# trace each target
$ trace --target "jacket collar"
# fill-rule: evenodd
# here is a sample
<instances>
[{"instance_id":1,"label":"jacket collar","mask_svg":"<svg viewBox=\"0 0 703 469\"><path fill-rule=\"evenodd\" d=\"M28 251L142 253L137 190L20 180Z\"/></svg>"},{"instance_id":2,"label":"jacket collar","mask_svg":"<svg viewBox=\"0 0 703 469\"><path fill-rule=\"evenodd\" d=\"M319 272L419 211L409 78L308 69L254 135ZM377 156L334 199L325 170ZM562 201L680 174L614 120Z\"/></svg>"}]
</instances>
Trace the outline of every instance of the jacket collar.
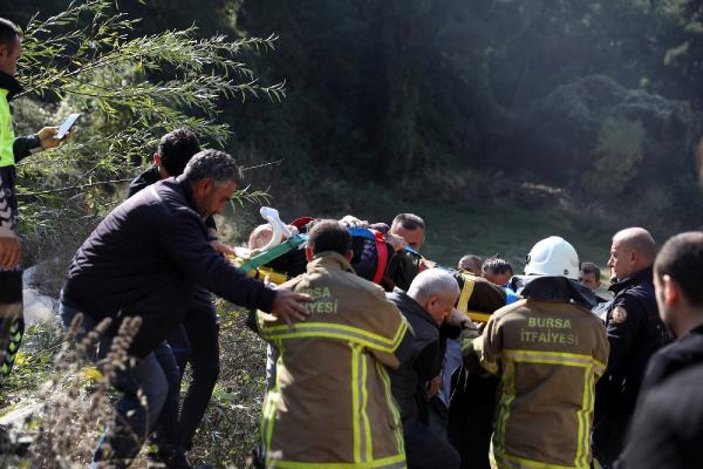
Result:
<instances>
[{"instance_id":1,"label":"jacket collar","mask_svg":"<svg viewBox=\"0 0 703 469\"><path fill-rule=\"evenodd\" d=\"M408 295L405 291L395 286L391 295L396 297L403 306L404 309L408 310L417 317L427 322L436 328L437 326L429 312L413 298ZM406 315L407 310L402 313Z\"/></svg>"},{"instance_id":2,"label":"jacket collar","mask_svg":"<svg viewBox=\"0 0 703 469\"><path fill-rule=\"evenodd\" d=\"M167 178L172 179L182 188L187 203L193 210L198 211L195 202L191 185L186 181L185 176L182 174L174 178Z\"/></svg>"},{"instance_id":3,"label":"jacket collar","mask_svg":"<svg viewBox=\"0 0 703 469\"><path fill-rule=\"evenodd\" d=\"M310 272L319 266L329 270L336 270L354 273L354 271L347 259L339 253L331 251L325 251L315 255L315 256L307 265L307 272Z\"/></svg>"},{"instance_id":4,"label":"jacket collar","mask_svg":"<svg viewBox=\"0 0 703 469\"><path fill-rule=\"evenodd\" d=\"M22 88L18 81L12 76L4 72L0 71L0 88L8 90L7 100L9 101L17 94L22 91Z\"/></svg>"},{"instance_id":5,"label":"jacket collar","mask_svg":"<svg viewBox=\"0 0 703 469\"><path fill-rule=\"evenodd\" d=\"M561 276L541 276L526 275L524 276L514 276L511 280L509 285L511 289L526 298L531 298L536 300L547 301L573 302L589 309L596 305L597 301L594 293L590 290L579 283L578 281Z\"/></svg>"},{"instance_id":6,"label":"jacket collar","mask_svg":"<svg viewBox=\"0 0 703 469\"><path fill-rule=\"evenodd\" d=\"M609 290L616 294L625 289L632 286L647 282L652 282L653 269L651 266L639 271L628 277L618 282L613 283L609 288Z\"/></svg>"}]
</instances>

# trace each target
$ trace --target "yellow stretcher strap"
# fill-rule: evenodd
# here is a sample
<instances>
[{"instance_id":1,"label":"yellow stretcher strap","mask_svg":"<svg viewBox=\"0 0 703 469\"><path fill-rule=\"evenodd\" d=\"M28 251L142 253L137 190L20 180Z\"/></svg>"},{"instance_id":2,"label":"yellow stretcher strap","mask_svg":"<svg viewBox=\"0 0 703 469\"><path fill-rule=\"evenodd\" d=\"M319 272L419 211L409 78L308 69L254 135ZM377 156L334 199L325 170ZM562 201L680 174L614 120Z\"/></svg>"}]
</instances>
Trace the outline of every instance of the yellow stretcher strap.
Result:
<instances>
[{"instance_id":1,"label":"yellow stretcher strap","mask_svg":"<svg viewBox=\"0 0 703 469\"><path fill-rule=\"evenodd\" d=\"M464 277L464 282L458 302L457 307L458 311L467 312L468 310L468 303L470 299L474 289L475 283L471 278Z\"/></svg>"},{"instance_id":2,"label":"yellow stretcher strap","mask_svg":"<svg viewBox=\"0 0 703 469\"><path fill-rule=\"evenodd\" d=\"M491 314L473 310L465 310L467 311L462 311L473 321L486 323L490 320Z\"/></svg>"},{"instance_id":3,"label":"yellow stretcher strap","mask_svg":"<svg viewBox=\"0 0 703 469\"><path fill-rule=\"evenodd\" d=\"M263 281L266 276L268 276L271 282L277 285L281 284L288 280L287 274L278 272L268 267L257 267L251 269L246 272L247 277ZM227 257L232 264L239 269L248 261L236 256L229 255Z\"/></svg>"},{"instance_id":4,"label":"yellow stretcher strap","mask_svg":"<svg viewBox=\"0 0 703 469\"><path fill-rule=\"evenodd\" d=\"M254 270L250 271L247 275L252 278L263 281L266 276L268 276L271 282L277 285L284 283L288 278L286 274L277 272L271 269L263 267L259 267Z\"/></svg>"}]
</instances>

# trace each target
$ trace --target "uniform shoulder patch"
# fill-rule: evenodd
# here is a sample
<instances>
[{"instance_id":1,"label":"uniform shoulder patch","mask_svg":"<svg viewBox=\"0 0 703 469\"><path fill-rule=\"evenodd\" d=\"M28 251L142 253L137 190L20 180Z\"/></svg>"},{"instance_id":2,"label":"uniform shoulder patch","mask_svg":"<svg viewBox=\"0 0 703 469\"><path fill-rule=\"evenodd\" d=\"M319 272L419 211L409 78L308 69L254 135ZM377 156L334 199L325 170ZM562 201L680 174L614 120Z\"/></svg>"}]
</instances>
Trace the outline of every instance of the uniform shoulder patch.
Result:
<instances>
[{"instance_id":1,"label":"uniform shoulder patch","mask_svg":"<svg viewBox=\"0 0 703 469\"><path fill-rule=\"evenodd\" d=\"M613 322L617 324L622 324L626 321L627 317L627 310L622 306L617 306L612 310L611 317Z\"/></svg>"}]
</instances>

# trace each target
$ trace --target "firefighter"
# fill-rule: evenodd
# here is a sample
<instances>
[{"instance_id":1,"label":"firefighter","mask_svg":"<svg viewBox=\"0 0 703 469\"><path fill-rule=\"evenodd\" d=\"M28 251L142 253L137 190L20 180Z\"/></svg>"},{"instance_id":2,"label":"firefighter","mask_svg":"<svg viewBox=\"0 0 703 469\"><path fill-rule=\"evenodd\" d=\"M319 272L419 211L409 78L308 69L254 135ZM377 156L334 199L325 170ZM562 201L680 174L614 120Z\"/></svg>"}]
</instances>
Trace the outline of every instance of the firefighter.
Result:
<instances>
[{"instance_id":1,"label":"firefighter","mask_svg":"<svg viewBox=\"0 0 703 469\"><path fill-rule=\"evenodd\" d=\"M638 396L640 387L648 361L657 350L670 341L669 334L660 318L655 298L652 267L656 254L655 242L649 232L641 227L623 229L613 236L608 265L615 280L610 289L615 295L606 312L606 325L610 347L609 364L603 379L598 383L593 436L594 456L603 467L610 468L621 451Z\"/></svg>"},{"instance_id":2,"label":"firefighter","mask_svg":"<svg viewBox=\"0 0 703 469\"><path fill-rule=\"evenodd\" d=\"M482 368L501 378L492 440L493 458L492 465L499 467L539 467L588 468L591 461L589 440L595 391L594 384L604 371L609 349L605 329L601 321L587 309L595 300L592 293L578 283L578 256L573 246L560 237L552 236L538 242L531 250L525 268L525 276L514 276L511 282L524 299L499 309L491 317L482 336L467 343L466 365L477 372Z\"/></svg>"},{"instance_id":3,"label":"firefighter","mask_svg":"<svg viewBox=\"0 0 703 469\"><path fill-rule=\"evenodd\" d=\"M256 312L254 327L261 336L276 347L279 352L273 384L265 397L261 429L261 442L257 459L260 467L356 467L393 468L406 466L400 415L391 393L391 385L386 367L397 368L404 353L409 350L411 334L406 338L408 324L396 307L387 299L381 287L355 275L350 265L353 254L350 249L351 237L346 228L333 219L319 222L310 232L306 249L308 261L307 272L280 286L313 296L307 320L290 327L273 316L260 312Z\"/></svg>"}]
</instances>

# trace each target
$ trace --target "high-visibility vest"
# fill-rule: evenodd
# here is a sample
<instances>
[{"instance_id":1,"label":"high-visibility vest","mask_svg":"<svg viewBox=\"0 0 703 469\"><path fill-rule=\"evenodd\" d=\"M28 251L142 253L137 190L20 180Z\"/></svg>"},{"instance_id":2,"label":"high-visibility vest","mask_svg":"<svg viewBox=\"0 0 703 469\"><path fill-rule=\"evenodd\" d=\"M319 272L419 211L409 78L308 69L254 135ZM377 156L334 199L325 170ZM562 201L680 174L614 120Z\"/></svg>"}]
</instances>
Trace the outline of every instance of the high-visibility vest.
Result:
<instances>
[{"instance_id":1,"label":"high-visibility vest","mask_svg":"<svg viewBox=\"0 0 703 469\"><path fill-rule=\"evenodd\" d=\"M12 120L10 106L7 97L9 93L9 90L0 88L0 167L13 166L15 162L13 151L13 144L15 137L14 131L12 125Z\"/></svg>"}]
</instances>

